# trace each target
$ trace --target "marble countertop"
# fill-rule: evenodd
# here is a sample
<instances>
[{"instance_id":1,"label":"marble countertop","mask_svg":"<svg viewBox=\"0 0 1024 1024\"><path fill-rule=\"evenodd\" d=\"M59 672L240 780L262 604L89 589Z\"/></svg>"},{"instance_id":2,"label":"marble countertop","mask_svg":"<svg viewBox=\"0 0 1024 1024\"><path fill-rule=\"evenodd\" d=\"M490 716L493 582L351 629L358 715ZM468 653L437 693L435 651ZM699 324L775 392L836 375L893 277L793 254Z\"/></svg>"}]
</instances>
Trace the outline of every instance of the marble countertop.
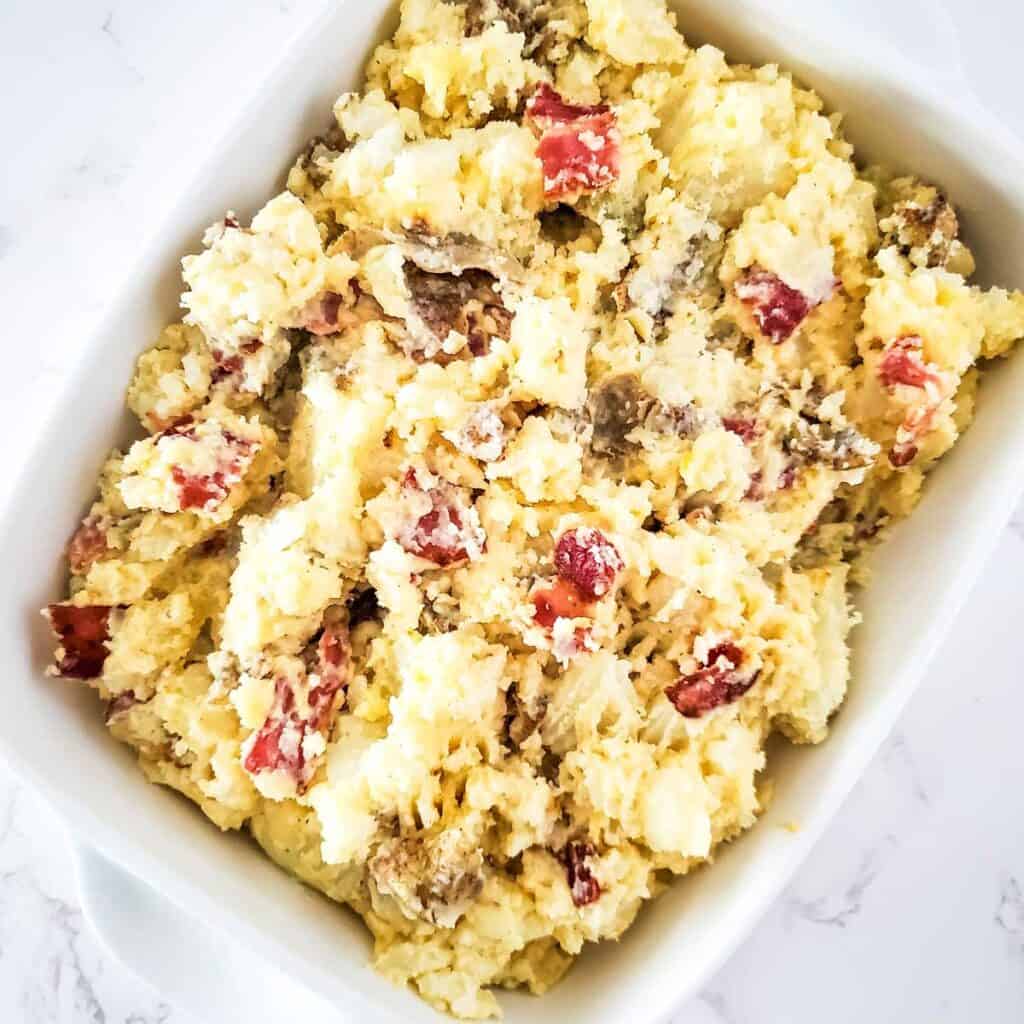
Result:
<instances>
[{"instance_id":1,"label":"marble countertop","mask_svg":"<svg viewBox=\"0 0 1024 1024\"><path fill-rule=\"evenodd\" d=\"M957 628L897 728L789 889L700 995L678 1011L673 1024L850 1024L866 1020L1010 1022L1024 1020L1024 824L1017 772L1024 701L1019 665L1019 580L1024 577L1024 511L1022 506L968 602ZM318 0L175 0L38 0L33 4L0 4L0 111L7 141L0 192L0 278L4 285L6 375L15 382L2 443L9 465L16 462L66 359L104 308L108 291L128 273L150 209L159 211L193 152L221 132L275 54L320 6ZM62 827L45 806L0 763L0 1020L14 1024L198 1024L131 975L102 948L78 908L73 864ZM979 65L978 89L1023 133L1024 117L994 86L993 60ZM995 0L978 0L970 32L999 25L1003 39L1020 38L992 14L1005 9Z\"/></svg>"}]
</instances>

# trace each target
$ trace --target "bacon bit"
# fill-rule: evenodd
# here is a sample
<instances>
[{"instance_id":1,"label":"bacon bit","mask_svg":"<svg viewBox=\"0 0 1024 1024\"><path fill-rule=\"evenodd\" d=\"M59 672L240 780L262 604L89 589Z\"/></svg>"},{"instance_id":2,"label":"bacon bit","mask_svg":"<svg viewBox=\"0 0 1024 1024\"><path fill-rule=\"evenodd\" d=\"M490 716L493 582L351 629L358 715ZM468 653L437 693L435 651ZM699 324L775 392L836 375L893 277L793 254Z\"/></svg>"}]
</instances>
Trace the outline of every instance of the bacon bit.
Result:
<instances>
[{"instance_id":1,"label":"bacon bit","mask_svg":"<svg viewBox=\"0 0 1024 1024\"><path fill-rule=\"evenodd\" d=\"M470 502L467 491L442 481L439 485L425 489L420 484L414 470L410 468L403 479L402 486L408 493L429 497L432 507L429 511L402 525L396 538L403 548L410 553L428 560L441 568L478 557L485 548L486 538L475 509Z\"/></svg>"},{"instance_id":2,"label":"bacon bit","mask_svg":"<svg viewBox=\"0 0 1024 1024\"><path fill-rule=\"evenodd\" d=\"M351 674L351 649L348 630L342 623L333 623L325 626L317 646L318 668L321 683L311 691L310 700L311 705L317 705L324 699L320 691L328 690L332 695L340 690L346 690Z\"/></svg>"},{"instance_id":3,"label":"bacon bit","mask_svg":"<svg viewBox=\"0 0 1024 1024\"><path fill-rule=\"evenodd\" d=\"M276 681L274 702L267 718L252 742L244 762L245 769L252 774L268 771L284 770L298 782L304 777L306 768L302 741L305 735L303 720L295 709L295 696L291 684L283 677Z\"/></svg>"},{"instance_id":4,"label":"bacon bit","mask_svg":"<svg viewBox=\"0 0 1024 1024\"><path fill-rule=\"evenodd\" d=\"M311 300L304 308L299 315L299 326L313 334L319 336L330 335L338 332L340 328L339 321L339 312L344 298L338 293L329 291Z\"/></svg>"},{"instance_id":5,"label":"bacon bit","mask_svg":"<svg viewBox=\"0 0 1024 1024\"><path fill-rule=\"evenodd\" d=\"M108 652L110 606L103 605L85 606L76 606L68 604L50 604L46 611L50 624L60 643L57 653L56 667L60 675L69 678L87 680L100 677Z\"/></svg>"},{"instance_id":6,"label":"bacon bit","mask_svg":"<svg viewBox=\"0 0 1024 1024\"><path fill-rule=\"evenodd\" d=\"M93 563L101 559L109 550L106 538L106 529L109 524L109 518L90 515L83 520L68 545L67 555L71 571L76 575L84 574Z\"/></svg>"},{"instance_id":7,"label":"bacon bit","mask_svg":"<svg viewBox=\"0 0 1024 1024\"><path fill-rule=\"evenodd\" d=\"M751 309L760 329L775 345L788 339L809 313L818 303L784 283L777 275L758 266L752 266L738 279L734 286L735 295Z\"/></svg>"},{"instance_id":8,"label":"bacon bit","mask_svg":"<svg viewBox=\"0 0 1024 1024\"><path fill-rule=\"evenodd\" d=\"M888 456L890 464L893 468L902 468L910 464L917 456L919 452L918 446L911 442L895 444L890 451Z\"/></svg>"},{"instance_id":9,"label":"bacon bit","mask_svg":"<svg viewBox=\"0 0 1024 1024\"><path fill-rule=\"evenodd\" d=\"M614 119L611 114L585 120L575 127L552 128L545 132L538 146L538 155L542 163L545 197L564 199L584 193L595 192L613 183L619 176L618 134L614 127Z\"/></svg>"},{"instance_id":10,"label":"bacon bit","mask_svg":"<svg viewBox=\"0 0 1024 1024\"><path fill-rule=\"evenodd\" d=\"M551 629L558 618L571 618L591 617L593 612L592 605L573 583L564 579L556 579L552 585L538 590L532 595L535 610L534 621L545 628Z\"/></svg>"},{"instance_id":11,"label":"bacon bit","mask_svg":"<svg viewBox=\"0 0 1024 1024\"><path fill-rule=\"evenodd\" d=\"M180 506L182 510L198 509L210 512L225 500L233 486L240 481L253 455L254 443L226 431L221 431L223 450L218 461L218 467L212 474L193 474L179 466L171 467L171 476L178 488ZM184 437L198 444L204 442L197 434L191 417L184 417L162 433L160 437L175 436Z\"/></svg>"},{"instance_id":12,"label":"bacon bit","mask_svg":"<svg viewBox=\"0 0 1024 1024\"><path fill-rule=\"evenodd\" d=\"M593 105L577 105L566 103L558 92L546 83L542 83L527 103L526 114L543 130L558 124L571 124L580 119L607 114L611 111L607 104Z\"/></svg>"},{"instance_id":13,"label":"bacon bit","mask_svg":"<svg viewBox=\"0 0 1024 1024\"><path fill-rule=\"evenodd\" d=\"M220 504L226 496L229 489L226 485L224 475L218 471L211 475L190 474L175 465L172 469L172 477L179 489L181 510L186 510L195 508L204 509L213 508Z\"/></svg>"},{"instance_id":14,"label":"bacon bit","mask_svg":"<svg viewBox=\"0 0 1024 1024\"><path fill-rule=\"evenodd\" d=\"M245 758L244 767L251 775L282 770L293 778L300 792L305 788L315 771L316 761L307 759L303 744L305 739L325 726L335 694L325 687L318 687L310 692L310 718L303 718L296 706L295 692L289 680L283 677L276 680L275 697L270 713L254 739Z\"/></svg>"},{"instance_id":15,"label":"bacon bit","mask_svg":"<svg viewBox=\"0 0 1024 1024\"><path fill-rule=\"evenodd\" d=\"M243 357L238 354L228 356L219 349L210 349L215 364L211 374L211 383L215 384L241 371L243 366Z\"/></svg>"},{"instance_id":16,"label":"bacon bit","mask_svg":"<svg viewBox=\"0 0 1024 1024\"><path fill-rule=\"evenodd\" d=\"M133 707L140 702L133 690L127 690L110 700L107 705L105 716L105 724L109 724L117 717L127 712Z\"/></svg>"},{"instance_id":17,"label":"bacon bit","mask_svg":"<svg viewBox=\"0 0 1024 1024\"><path fill-rule=\"evenodd\" d=\"M552 652L558 661L566 663L585 651L592 652L598 649L590 626L576 626L571 633L560 628L556 622L551 636Z\"/></svg>"},{"instance_id":18,"label":"bacon bit","mask_svg":"<svg viewBox=\"0 0 1024 1024\"><path fill-rule=\"evenodd\" d=\"M761 470L755 470L750 477L750 482L747 490L744 495L744 500L755 501L761 501L765 497L765 493L763 479L763 474Z\"/></svg>"},{"instance_id":19,"label":"bacon bit","mask_svg":"<svg viewBox=\"0 0 1024 1024\"><path fill-rule=\"evenodd\" d=\"M617 575L625 566L616 548L600 531L590 527L577 527L562 534L557 541L554 558L555 566L560 578L572 583L585 600L596 600L605 595L613 585Z\"/></svg>"},{"instance_id":20,"label":"bacon bit","mask_svg":"<svg viewBox=\"0 0 1024 1024\"><path fill-rule=\"evenodd\" d=\"M737 415L738 416L722 416L722 425L724 429L739 436L748 445L762 434L762 425L755 419Z\"/></svg>"},{"instance_id":21,"label":"bacon bit","mask_svg":"<svg viewBox=\"0 0 1024 1024\"><path fill-rule=\"evenodd\" d=\"M930 392L928 401L908 411L903 422L897 430L895 444L890 450L888 457L891 466L898 469L906 466L915 460L919 452L919 440L930 431L942 397L941 392L927 386L926 394Z\"/></svg>"},{"instance_id":22,"label":"bacon bit","mask_svg":"<svg viewBox=\"0 0 1024 1024\"><path fill-rule=\"evenodd\" d=\"M615 115L607 105L583 106L567 104L557 92L545 83L541 85L527 103L526 113L539 137L538 152L543 171L545 197L561 199L599 190L613 183L619 176L620 163L619 144L620 138Z\"/></svg>"},{"instance_id":23,"label":"bacon bit","mask_svg":"<svg viewBox=\"0 0 1024 1024\"><path fill-rule=\"evenodd\" d=\"M924 389L929 382L941 386L941 379L937 370L924 362L922 354L922 341L920 337L912 335L898 337L886 347L877 369L879 380L886 389L891 391L898 385Z\"/></svg>"},{"instance_id":24,"label":"bacon bit","mask_svg":"<svg viewBox=\"0 0 1024 1024\"><path fill-rule=\"evenodd\" d=\"M233 212L230 211L224 218L224 224L225 228L232 228L237 229L241 227Z\"/></svg>"},{"instance_id":25,"label":"bacon bit","mask_svg":"<svg viewBox=\"0 0 1024 1024\"><path fill-rule=\"evenodd\" d=\"M586 861L597 853L592 844L583 842L570 842L564 847L560 858L566 867L568 883L574 905L580 907L594 902L601 896L601 888Z\"/></svg>"},{"instance_id":26,"label":"bacon bit","mask_svg":"<svg viewBox=\"0 0 1024 1024\"><path fill-rule=\"evenodd\" d=\"M261 348L263 343L258 339L253 339L241 345L238 352L230 355L217 348L211 348L211 355L214 361L214 366L211 372L211 384L217 384L234 377L243 371L246 356L253 354Z\"/></svg>"},{"instance_id":27,"label":"bacon bit","mask_svg":"<svg viewBox=\"0 0 1024 1024\"><path fill-rule=\"evenodd\" d=\"M735 701L751 688L758 678L759 671L745 677L736 673L744 661L744 653L735 643L725 642L709 651L705 665L689 675L685 675L665 689L666 697L683 716L690 718L698 718L717 707Z\"/></svg>"},{"instance_id":28,"label":"bacon bit","mask_svg":"<svg viewBox=\"0 0 1024 1024\"><path fill-rule=\"evenodd\" d=\"M266 719L252 741L244 761L245 770L254 775L264 772L283 771L293 779L299 792L303 792L315 773L318 758L308 758L303 742L312 735L325 732L334 716L344 705L351 676L351 653L347 630L340 622L325 627L317 647L319 682L308 690L306 701L308 709L305 713L298 707L297 689L306 685L307 678L291 680L283 676L276 679L274 702Z\"/></svg>"},{"instance_id":29,"label":"bacon bit","mask_svg":"<svg viewBox=\"0 0 1024 1024\"><path fill-rule=\"evenodd\" d=\"M768 491L765 486L763 470L758 469L751 474L749 487L744 495L744 500L761 501L766 497ZM796 464L791 462L785 466L777 477L774 490L778 491L791 489L798 474L798 468Z\"/></svg>"},{"instance_id":30,"label":"bacon bit","mask_svg":"<svg viewBox=\"0 0 1024 1024\"><path fill-rule=\"evenodd\" d=\"M560 662L567 662L582 652L597 650L590 625L578 625L571 628L571 620L593 617L593 604L569 581L557 577L551 586L538 589L532 595L535 622L551 633L551 651Z\"/></svg>"},{"instance_id":31,"label":"bacon bit","mask_svg":"<svg viewBox=\"0 0 1024 1024\"><path fill-rule=\"evenodd\" d=\"M919 452L918 440L930 430L937 408L933 403L909 411L897 431L896 442L889 453L889 463L895 468L902 468L914 461Z\"/></svg>"},{"instance_id":32,"label":"bacon bit","mask_svg":"<svg viewBox=\"0 0 1024 1024\"><path fill-rule=\"evenodd\" d=\"M583 651L597 650L590 627L583 625L570 629L569 619L592 618L596 601L608 593L624 564L616 549L601 532L590 527L577 527L562 534L556 545L554 558L557 575L551 585L541 587L533 592L534 621L552 633L552 650L558 660L565 662Z\"/></svg>"}]
</instances>

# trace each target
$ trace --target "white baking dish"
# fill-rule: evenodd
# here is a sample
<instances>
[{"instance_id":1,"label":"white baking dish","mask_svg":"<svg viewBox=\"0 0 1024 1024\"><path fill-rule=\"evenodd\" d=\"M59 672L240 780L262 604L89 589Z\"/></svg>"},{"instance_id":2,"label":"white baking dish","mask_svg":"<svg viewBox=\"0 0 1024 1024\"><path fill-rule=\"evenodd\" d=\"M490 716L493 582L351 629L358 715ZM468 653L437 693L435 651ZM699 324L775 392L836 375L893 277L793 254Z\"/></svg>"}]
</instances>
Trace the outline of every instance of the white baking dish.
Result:
<instances>
[{"instance_id":1,"label":"white baking dish","mask_svg":"<svg viewBox=\"0 0 1024 1024\"><path fill-rule=\"evenodd\" d=\"M186 198L169 212L111 309L104 328L82 343L79 359L21 477L10 490L2 534L4 577L0 631L4 660L0 750L52 802L78 837L178 905L272 962L357 1020L417 1022L439 1018L411 994L393 988L368 967L369 941L361 921L292 882L241 836L222 836L185 800L145 783L130 754L108 737L95 697L84 687L43 677L51 643L37 610L61 592L63 544L91 498L96 471L107 449L129 436L122 390L137 354L177 310L179 255L196 246L203 227L231 207L248 216L280 185L284 170L308 136L321 131L335 94L358 83L363 55L389 21L387 0L330 4L285 57L215 152L208 155ZM509 1021L539 1024L579 1020L640 1024L662 1020L732 948L792 874L892 725L952 620L1024 484L1024 353L986 377L977 422L933 478L920 509L878 554L874 585L860 600L866 623L856 632L853 686L828 743L810 750L779 744L769 760L777 797L757 828L721 854L717 865L680 882L645 910L621 943L589 949L562 985L541 1000L513 994L503 999ZM761 4L689 0L682 4L682 28L693 41L715 41L734 58L781 61L822 92L830 106L847 112L847 129L862 155L931 177L949 188L978 257L982 277L1024 287L1024 146L961 92L929 86L920 71L850 28L831 32L814 4L791 1L768 14Z\"/></svg>"}]
</instances>

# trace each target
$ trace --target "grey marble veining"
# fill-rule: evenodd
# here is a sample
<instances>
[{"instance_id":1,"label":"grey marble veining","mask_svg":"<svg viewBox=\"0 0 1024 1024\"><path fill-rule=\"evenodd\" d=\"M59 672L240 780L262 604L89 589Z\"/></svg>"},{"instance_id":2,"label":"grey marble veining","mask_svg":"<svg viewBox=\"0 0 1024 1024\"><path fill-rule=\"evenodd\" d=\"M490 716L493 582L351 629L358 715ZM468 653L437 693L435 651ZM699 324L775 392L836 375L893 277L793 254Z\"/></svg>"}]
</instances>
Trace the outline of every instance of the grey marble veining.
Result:
<instances>
[{"instance_id":1,"label":"grey marble veining","mask_svg":"<svg viewBox=\"0 0 1024 1024\"><path fill-rule=\"evenodd\" d=\"M895 731L791 885L733 957L674 1018L674 1024L829 1024L942 1021L1008 1024L1024 1020L1024 828L1015 777L1024 704L1019 665L1020 583L1024 573L1024 506L1013 520L949 641ZM178 0L173 5L146 0L51 0L45 3L0 5L0 113L10 145L0 170L0 261L3 272L7 339L38 338L38 344L7 344L8 372L20 385L5 401L8 420L20 426L1 441L10 466L24 453L20 441L46 406L76 341L103 309L105 293L131 271L133 249L147 216L177 184L191 153L218 134L274 55L314 14L318 0ZM40 800L0 765L0 1021L4 1024L198 1024L124 969L102 946L81 916L70 853L61 827Z\"/></svg>"},{"instance_id":2,"label":"grey marble veining","mask_svg":"<svg viewBox=\"0 0 1024 1024\"><path fill-rule=\"evenodd\" d=\"M787 899L785 905L791 912L809 923L832 927L845 928L855 923L862 910L870 888L882 869L887 848L897 842L893 836L887 836L884 842L863 853L852 875L845 884L810 900L801 899L794 896Z\"/></svg>"},{"instance_id":3,"label":"grey marble veining","mask_svg":"<svg viewBox=\"0 0 1024 1024\"><path fill-rule=\"evenodd\" d=\"M0 1020L14 1024L46 1024L50 1022L96 1024L119 1022L187 1024L187 1019L162 1003L159 996L122 970L102 948L85 923L78 905L74 878L61 827L31 793L4 773L0 781Z\"/></svg>"},{"instance_id":4,"label":"grey marble veining","mask_svg":"<svg viewBox=\"0 0 1024 1024\"><path fill-rule=\"evenodd\" d=\"M1024 893L1019 882L1013 877L1009 877L1000 891L999 903L994 918L995 924L1006 933L1007 937L1024 952Z\"/></svg>"}]
</instances>

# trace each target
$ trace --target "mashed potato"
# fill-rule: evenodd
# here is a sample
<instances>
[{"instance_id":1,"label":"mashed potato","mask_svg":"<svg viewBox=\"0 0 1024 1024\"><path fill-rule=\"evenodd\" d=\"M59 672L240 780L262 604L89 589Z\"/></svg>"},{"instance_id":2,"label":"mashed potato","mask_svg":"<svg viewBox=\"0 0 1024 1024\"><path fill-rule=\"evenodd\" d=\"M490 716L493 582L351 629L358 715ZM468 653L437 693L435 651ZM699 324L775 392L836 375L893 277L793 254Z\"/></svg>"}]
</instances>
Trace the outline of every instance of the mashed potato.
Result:
<instances>
[{"instance_id":1,"label":"mashed potato","mask_svg":"<svg viewBox=\"0 0 1024 1024\"><path fill-rule=\"evenodd\" d=\"M400 29L371 59L365 91L338 99L332 128L298 159L285 191L244 224L230 212L184 262L184 315L141 358L127 398L148 434L105 464L96 501L69 545L70 594L47 611L59 641L54 671L96 688L115 736L136 748L147 777L182 791L222 829L246 829L286 870L361 913L375 938L378 969L460 1018L497 1016L496 986L545 991L586 943L621 936L647 899L754 823L765 804L765 741L777 730L796 743L821 742L847 687L851 597L864 547L916 504L925 475L970 422L980 361L1003 355L1024 332L1024 295L969 285L973 265L952 207L936 186L858 168L836 117L780 68L732 66L712 47L689 49L660 0L404 0Z\"/></svg>"}]
</instances>

